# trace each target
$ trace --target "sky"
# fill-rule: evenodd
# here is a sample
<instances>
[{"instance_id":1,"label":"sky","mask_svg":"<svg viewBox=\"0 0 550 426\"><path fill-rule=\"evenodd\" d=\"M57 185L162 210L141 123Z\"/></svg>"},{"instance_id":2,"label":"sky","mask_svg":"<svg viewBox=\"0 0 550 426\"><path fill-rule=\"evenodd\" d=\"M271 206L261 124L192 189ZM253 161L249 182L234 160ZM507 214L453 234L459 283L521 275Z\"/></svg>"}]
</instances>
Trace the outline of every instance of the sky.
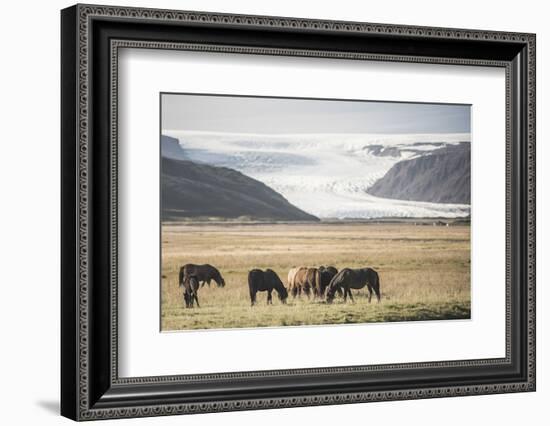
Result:
<instances>
[{"instance_id":1,"label":"sky","mask_svg":"<svg viewBox=\"0 0 550 426\"><path fill-rule=\"evenodd\" d=\"M470 105L456 104L411 103L368 101L315 100L303 99L178 94L162 94L161 99L162 130L174 130L263 134L337 133L370 133L393 134L436 133L470 133L471 118L470 113Z\"/></svg>"}]
</instances>

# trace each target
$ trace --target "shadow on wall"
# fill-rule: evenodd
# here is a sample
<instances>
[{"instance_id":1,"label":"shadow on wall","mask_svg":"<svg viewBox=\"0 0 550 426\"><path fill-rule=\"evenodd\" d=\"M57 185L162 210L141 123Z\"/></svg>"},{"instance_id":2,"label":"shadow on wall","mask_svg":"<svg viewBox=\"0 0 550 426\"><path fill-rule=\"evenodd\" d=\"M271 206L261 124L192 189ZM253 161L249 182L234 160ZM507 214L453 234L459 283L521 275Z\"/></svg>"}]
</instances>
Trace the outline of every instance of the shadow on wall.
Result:
<instances>
[{"instance_id":1,"label":"shadow on wall","mask_svg":"<svg viewBox=\"0 0 550 426\"><path fill-rule=\"evenodd\" d=\"M55 400L50 400L48 401L37 401L36 404L37 406L50 413L56 415L56 416L60 414L60 406L59 401Z\"/></svg>"}]
</instances>

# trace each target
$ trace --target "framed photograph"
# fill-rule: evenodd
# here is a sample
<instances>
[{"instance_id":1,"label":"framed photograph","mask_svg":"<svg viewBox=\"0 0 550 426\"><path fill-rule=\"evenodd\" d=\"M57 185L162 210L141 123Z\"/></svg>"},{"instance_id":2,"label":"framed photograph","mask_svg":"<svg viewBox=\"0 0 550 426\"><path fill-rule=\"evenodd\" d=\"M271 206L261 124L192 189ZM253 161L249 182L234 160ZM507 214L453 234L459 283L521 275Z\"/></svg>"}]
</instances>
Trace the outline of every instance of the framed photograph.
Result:
<instances>
[{"instance_id":1,"label":"framed photograph","mask_svg":"<svg viewBox=\"0 0 550 426\"><path fill-rule=\"evenodd\" d=\"M75 420L150 416L529 391L535 391L535 34L115 7L77 5L61 11L62 85L62 155L61 413Z\"/></svg>"}]
</instances>

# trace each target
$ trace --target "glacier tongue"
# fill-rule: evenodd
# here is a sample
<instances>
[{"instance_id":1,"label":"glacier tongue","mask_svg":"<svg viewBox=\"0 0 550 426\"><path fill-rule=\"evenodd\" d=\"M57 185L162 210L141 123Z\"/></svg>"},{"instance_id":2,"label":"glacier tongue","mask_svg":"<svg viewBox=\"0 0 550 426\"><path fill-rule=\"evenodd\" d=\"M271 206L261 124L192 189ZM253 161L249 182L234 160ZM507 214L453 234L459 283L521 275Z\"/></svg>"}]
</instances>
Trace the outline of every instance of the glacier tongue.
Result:
<instances>
[{"instance_id":1,"label":"glacier tongue","mask_svg":"<svg viewBox=\"0 0 550 426\"><path fill-rule=\"evenodd\" d=\"M365 192L376 180L380 178L398 161L427 153L446 144L454 144L471 139L469 134L376 135L366 134L317 134L268 135L236 134L164 130L163 134L178 138L187 158L193 161L232 168L264 183L283 195L287 200L299 208L320 218L338 218L421 217L462 217L470 215L470 205L430 203L387 199L371 196Z\"/></svg>"}]
</instances>

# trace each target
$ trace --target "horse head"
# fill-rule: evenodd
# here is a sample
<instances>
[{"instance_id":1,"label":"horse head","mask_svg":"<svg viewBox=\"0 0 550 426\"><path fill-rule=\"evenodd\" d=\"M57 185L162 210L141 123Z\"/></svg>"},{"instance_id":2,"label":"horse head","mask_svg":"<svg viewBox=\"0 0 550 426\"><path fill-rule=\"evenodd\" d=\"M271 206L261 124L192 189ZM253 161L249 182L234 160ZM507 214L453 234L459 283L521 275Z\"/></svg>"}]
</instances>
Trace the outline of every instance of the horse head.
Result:
<instances>
[{"instance_id":1,"label":"horse head","mask_svg":"<svg viewBox=\"0 0 550 426\"><path fill-rule=\"evenodd\" d=\"M214 279L219 287L225 287L225 281L221 275L221 273L219 276Z\"/></svg>"},{"instance_id":2,"label":"horse head","mask_svg":"<svg viewBox=\"0 0 550 426\"><path fill-rule=\"evenodd\" d=\"M278 296L280 300L283 304L286 304L286 301L288 297L288 292L286 288L281 282L281 288L278 292Z\"/></svg>"},{"instance_id":3,"label":"horse head","mask_svg":"<svg viewBox=\"0 0 550 426\"><path fill-rule=\"evenodd\" d=\"M185 307L188 308L191 306L192 301L189 294L186 292L185 291L184 296Z\"/></svg>"},{"instance_id":4,"label":"horse head","mask_svg":"<svg viewBox=\"0 0 550 426\"><path fill-rule=\"evenodd\" d=\"M326 302L330 304L332 303L335 297L335 294L337 290L337 286L329 286L327 291L326 294Z\"/></svg>"}]
</instances>

